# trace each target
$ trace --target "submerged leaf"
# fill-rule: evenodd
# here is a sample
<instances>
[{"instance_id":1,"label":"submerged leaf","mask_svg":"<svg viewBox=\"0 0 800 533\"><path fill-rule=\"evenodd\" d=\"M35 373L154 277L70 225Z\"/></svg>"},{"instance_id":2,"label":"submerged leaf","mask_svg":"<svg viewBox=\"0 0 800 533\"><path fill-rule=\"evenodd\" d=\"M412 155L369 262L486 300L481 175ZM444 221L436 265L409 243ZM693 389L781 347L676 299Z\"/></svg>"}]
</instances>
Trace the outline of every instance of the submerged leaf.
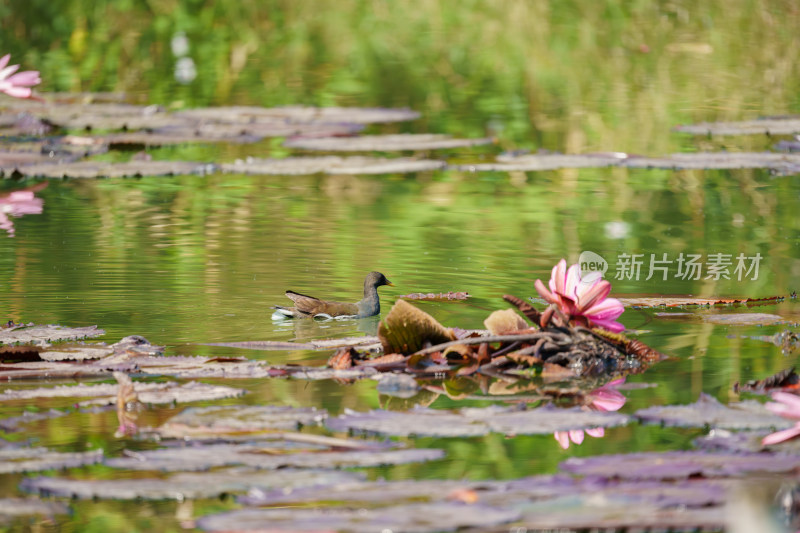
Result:
<instances>
[{"instance_id":1,"label":"submerged leaf","mask_svg":"<svg viewBox=\"0 0 800 533\"><path fill-rule=\"evenodd\" d=\"M430 315L422 311L403 300L398 300L394 305L384 320L379 323L378 335L385 353L398 353L407 355L417 352L427 344L435 345L445 342L455 340L455 335L452 330L443 326Z\"/></svg>"}]
</instances>

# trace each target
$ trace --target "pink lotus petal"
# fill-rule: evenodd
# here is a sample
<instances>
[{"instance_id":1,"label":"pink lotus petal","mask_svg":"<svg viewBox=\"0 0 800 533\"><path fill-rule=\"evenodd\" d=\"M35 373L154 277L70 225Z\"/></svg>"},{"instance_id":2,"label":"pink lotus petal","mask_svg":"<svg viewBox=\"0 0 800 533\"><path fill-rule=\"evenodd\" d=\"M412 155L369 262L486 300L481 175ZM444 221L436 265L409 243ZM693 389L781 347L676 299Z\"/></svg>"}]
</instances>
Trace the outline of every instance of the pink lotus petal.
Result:
<instances>
[{"instance_id":1,"label":"pink lotus petal","mask_svg":"<svg viewBox=\"0 0 800 533\"><path fill-rule=\"evenodd\" d=\"M551 272L551 277L549 284L550 289L553 293L564 294L566 285L566 275L567 269L565 260L561 259L553 268Z\"/></svg>"},{"instance_id":2,"label":"pink lotus petal","mask_svg":"<svg viewBox=\"0 0 800 533\"><path fill-rule=\"evenodd\" d=\"M34 197L34 193L31 191L19 190L21 191L14 191L9 194L5 200L13 202L26 201L31 201ZM0 198L1 203L4 199Z\"/></svg>"},{"instance_id":3,"label":"pink lotus petal","mask_svg":"<svg viewBox=\"0 0 800 533\"><path fill-rule=\"evenodd\" d=\"M0 81L9 79L10 76L19 69L19 65L10 65L0 70Z\"/></svg>"},{"instance_id":4,"label":"pink lotus petal","mask_svg":"<svg viewBox=\"0 0 800 533\"><path fill-rule=\"evenodd\" d=\"M569 298L573 301L577 301L577 295L578 289L581 283L581 272L579 264L571 265L567 271L565 283L565 291L562 295Z\"/></svg>"},{"instance_id":5,"label":"pink lotus petal","mask_svg":"<svg viewBox=\"0 0 800 533\"><path fill-rule=\"evenodd\" d=\"M609 389L607 390L598 390L592 393L592 407L593 407L600 411L618 411L627 401L626 397L619 392L614 390Z\"/></svg>"},{"instance_id":6,"label":"pink lotus petal","mask_svg":"<svg viewBox=\"0 0 800 533\"><path fill-rule=\"evenodd\" d=\"M793 412L794 412L796 417L800 417L800 396L790 393L778 391L771 394L772 400L782 403ZM770 406L769 402L766 406Z\"/></svg>"},{"instance_id":7,"label":"pink lotus petal","mask_svg":"<svg viewBox=\"0 0 800 533\"><path fill-rule=\"evenodd\" d=\"M555 439L557 440L562 449L568 449L570 445L569 435L568 432L556 431L554 434Z\"/></svg>"},{"instance_id":8,"label":"pink lotus petal","mask_svg":"<svg viewBox=\"0 0 800 533\"><path fill-rule=\"evenodd\" d=\"M28 86L35 85L41 83L41 79L38 71L24 71L19 73L15 74L7 79L6 81L15 85L20 86Z\"/></svg>"},{"instance_id":9,"label":"pink lotus petal","mask_svg":"<svg viewBox=\"0 0 800 533\"><path fill-rule=\"evenodd\" d=\"M582 284L579 286L577 296L577 303L580 308L586 309L590 308L596 304L603 302L611 291L611 283L605 280L599 279L591 285Z\"/></svg>"},{"instance_id":10,"label":"pink lotus petal","mask_svg":"<svg viewBox=\"0 0 800 533\"><path fill-rule=\"evenodd\" d=\"M0 92L4 92L10 96L20 98L27 98L31 96L32 92L30 88L19 87L15 87L5 88L0 87Z\"/></svg>"},{"instance_id":11,"label":"pink lotus petal","mask_svg":"<svg viewBox=\"0 0 800 533\"><path fill-rule=\"evenodd\" d=\"M604 329L613 333L617 333L621 332L625 330L625 326L618 322L611 320L599 320L591 318L592 323L597 327Z\"/></svg>"},{"instance_id":12,"label":"pink lotus petal","mask_svg":"<svg viewBox=\"0 0 800 533\"><path fill-rule=\"evenodd\" d=\"M534 283L535 288L542 298L546 300L547 302L558 305L560 304L560 300L553 294L549 291L547 289L541 281L537 279Z\"/></svg>"},{"instance_id":13,"label":"pink lotus petal","mask_svg":"<svg viewBox=\"0 0 800 533\"><path fill-rule=\"evenodd\" d=\"M800 435L800 424L798 424L793 427L789 429L780 431L770 434L766 436L762 439L762 445L765 446L776 444L793 438Z\"/></svg>"},{"instance_id":14,"label":"pink lotus petal","mask_svg":"<svg viewBox=\"0 0 800 533\"><path fill-rule=\"evenodd\" d=\"M7 54L0 58L0 70L2 70L8 63L10 59L10 54Z\"/></svg>"},{"instance_id":15,"label":"pink lotus petal","mask_svg":"<svg viewBox=\"0 0 800 533\"><path fill-rule=\"evenodd\" d=\"M569 432L569 436L572 441L576 444L580 444L583 442L584 438L584 431L582 430L570 430Z\"/></svg>"},{"instance_id":16,"label":"pink lotus petal","mask_svg":"<svg viewBox=\"0 0 800 533\"><path fill-rule=\"evenodd\" d=\"M589 435L596 438L600 438L604 437L604 428L600 427L596 428L592 428L584 430Z\"/></svg>"}]
</instances>

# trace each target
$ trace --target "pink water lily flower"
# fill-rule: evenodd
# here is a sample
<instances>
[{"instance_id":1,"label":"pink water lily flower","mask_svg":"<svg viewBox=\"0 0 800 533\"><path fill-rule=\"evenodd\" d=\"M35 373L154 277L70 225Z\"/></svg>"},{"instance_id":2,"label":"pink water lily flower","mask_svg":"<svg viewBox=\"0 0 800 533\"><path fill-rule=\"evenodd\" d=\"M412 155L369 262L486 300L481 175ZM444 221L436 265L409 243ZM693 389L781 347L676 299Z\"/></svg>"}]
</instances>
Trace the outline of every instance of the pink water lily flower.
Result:
<instances>
[{"instance_id":1,"label":"pink water lily flower","mask_svg":"<svg viewBox=\"0 0 800 533\"><path fill-rule=\"evenodd\" d=\"M612 381L592 391L589 395L591 401L589 408L593 410L606 412L619 410L626 403L626 397L615 388L624 383L626 378L624 377ZM571 441L576 444L581 444L584 439L584 433L596 438L604 437L604 428L600 427L583 430L557 431L553 435L563 449L569 448Z\"/></svg>"},{"instance_id":2,"label":"pink water lily flower","mask_svg":"<svg viewBox=\"0 0 800 533\"><path fill-rule=\"evenodd\" d=\"M13 65L7 66L10 59L10 54L7 54L0 59L0 91L17 98L30 98L33 90L29 87L39 84L41 80L39 71L26 71L15 73L19 68L19 65Z\"/></svg>"},{"instance_id":3,"label":"pink water lily flower","mask_svg":"<svg viewBox=\"0 0 800 533\"><path fill-rule=\"evenodd\" d=\"M537 292L548 302L555 305L574 322L590 326L596 326L614 332L620 332L625 329L623 325L615 320L624 312L624 306L620 301L614 298L608 298L611 288L611 283L598 277L592 280L582 280L581 275L580 264L575 264L567 268L566 261L562 258L557 265L553 268L549 282L549 290L544 285L542 281L537 279L534 284Z\"/></svg>"},{"instance_id":4,"label":"pink water lily flower","mask_svg":"<svg viewBox=\"0 0 800 533\"><path fill-rule=\"evenodd\" d=\"M800 419L800 397L794 394L783 392L775 392L771 395L774 402L765 403L765 407L772 412L786 418L796 419ZM776 444L793 438L800 435L800 422L798 422L791 428L776 432L766 436L762 440L762 445L766 446Z\"/></svg>"}]
</instances>

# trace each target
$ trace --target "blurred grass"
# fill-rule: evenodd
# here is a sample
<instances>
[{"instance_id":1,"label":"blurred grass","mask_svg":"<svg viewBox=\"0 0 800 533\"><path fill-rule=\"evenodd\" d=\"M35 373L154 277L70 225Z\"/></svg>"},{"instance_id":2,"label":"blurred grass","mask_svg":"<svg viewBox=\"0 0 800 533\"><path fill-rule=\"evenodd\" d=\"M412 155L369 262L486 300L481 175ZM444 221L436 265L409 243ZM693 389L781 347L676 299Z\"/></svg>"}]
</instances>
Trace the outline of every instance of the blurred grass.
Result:
<instances>
[{"instance_id":1,"label":"blurred grass","mask_svg":"<svg viewBox=\"0 0 800 533\"><path fill-rule=\"evenodd\" d=\"M0 43L28 68L41 68L46 91L125 91L151 102L193 106L230 103L407 106L423 111L423 119L413 126L422 131L438 131L469 135L497 134L503 147L545 148L565 151L610 150L656 153L674 150L676 141L663 134L676 124L687 121L751 118L759 114L800 113L800 31L800 6L789 0L715 0L701 3L606 0L598 2L531 2L520 0L458 2L346 0L333 3L304 1L143 1L91 2L84 0L11 0L0 8ZM177 32L186 33L199 76L188 86L176 83L170 41Z\"/></svg>"}]
</instances>

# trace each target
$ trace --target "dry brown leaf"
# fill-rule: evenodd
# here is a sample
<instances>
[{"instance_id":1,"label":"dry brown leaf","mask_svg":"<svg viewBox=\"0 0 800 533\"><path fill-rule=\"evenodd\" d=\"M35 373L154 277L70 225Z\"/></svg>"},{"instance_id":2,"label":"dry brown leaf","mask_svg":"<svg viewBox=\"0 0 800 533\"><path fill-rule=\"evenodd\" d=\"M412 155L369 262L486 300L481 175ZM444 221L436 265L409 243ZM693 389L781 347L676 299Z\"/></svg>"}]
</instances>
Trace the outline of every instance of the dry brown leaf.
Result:
<instances>
[{"instance_id":1,"label":"dry brown leaf","mask_svg":"<svg viewBox=\"0 0 800 533\"><path fill-rule=\"evenodd\" d=\"M434 345L454 340L456 336L452 330L443 326L430 315L403 300L398 300L394 305L384 320L379 323L378 335L385 353L400 353L406 355L413 354L427 345Z\"/></svg>"},{"instance_id":2,"label":"dry brown leaf","mask_svg":"<svg viewBox=\"0 0 800 533\"><path fill-rule=\"evenodd\" d=\"M526 329L530 326L512 309L505 309L493 312L484 322L485 327L489 330L492 335L504 335Z\"/></svg>"}]
</instances>

